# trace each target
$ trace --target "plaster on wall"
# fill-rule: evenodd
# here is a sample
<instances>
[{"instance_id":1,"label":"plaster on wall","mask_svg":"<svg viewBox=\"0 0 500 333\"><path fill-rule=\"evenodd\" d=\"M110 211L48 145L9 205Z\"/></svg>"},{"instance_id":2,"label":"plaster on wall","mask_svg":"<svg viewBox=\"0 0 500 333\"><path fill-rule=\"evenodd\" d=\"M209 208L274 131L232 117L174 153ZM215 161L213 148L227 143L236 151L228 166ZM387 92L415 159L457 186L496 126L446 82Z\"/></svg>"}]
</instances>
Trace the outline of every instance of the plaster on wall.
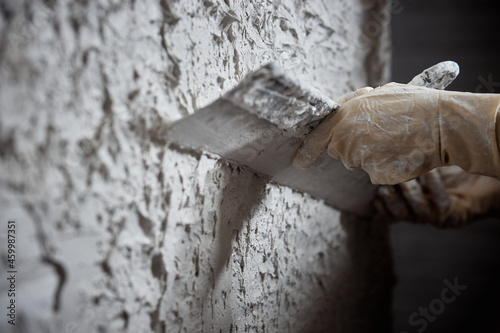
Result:
<instances>
[{"instance_id":1,"label":"plaster on wall","mask_svg":"<svg viewBox=\"0 0 500 333\"><path fill-rule=\"evenodd\" d=\"M354 42L361 36L363 19L361 3L346 0L326 1L193 1L8 1L1 2L0 91L0 188L1 222L15 218L18 228L17 329L41 332L99 332L290 331L366 331L387 325L391 269L385 225L353 220L309 197L262 180L247 170L223 163L214 156L187 151L167 143L162 135L170 123L209 103L234 86L245 74L272 60L304 82L334 97L366 84L367 74L363 67L368 50ZM5 304L5 281L1 278L1 304ZM13 329L2 319L1 330Z\"/></svg>"}]
</instances>

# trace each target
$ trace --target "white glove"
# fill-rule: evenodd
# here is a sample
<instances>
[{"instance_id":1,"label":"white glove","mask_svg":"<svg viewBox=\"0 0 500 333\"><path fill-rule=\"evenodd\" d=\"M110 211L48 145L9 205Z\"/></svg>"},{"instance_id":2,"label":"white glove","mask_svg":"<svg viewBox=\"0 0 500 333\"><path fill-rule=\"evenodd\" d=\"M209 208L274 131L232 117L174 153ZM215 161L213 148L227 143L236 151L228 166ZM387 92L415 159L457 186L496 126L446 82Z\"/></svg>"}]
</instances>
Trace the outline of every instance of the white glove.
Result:
<instances>
[{"instance_id":1,"label":"white glove","mask_svg":"<svg viewBox=\"0 0 500 333\"><path fill-rule=\"evenodd\" d=\"M309 134L294 160L294 165L299 168L308 168L326 150L333 158L340 158L348 169L363 168L369 175L373 184L395 184L404 182L424 174L437 167L456 164L469 173L500 177L500 152L499 148L500 136L500 94L477 94L440 90L395 83L390 83L375 89L365 88L339 99L340 108Z\"/></svg>"}]
</instances>

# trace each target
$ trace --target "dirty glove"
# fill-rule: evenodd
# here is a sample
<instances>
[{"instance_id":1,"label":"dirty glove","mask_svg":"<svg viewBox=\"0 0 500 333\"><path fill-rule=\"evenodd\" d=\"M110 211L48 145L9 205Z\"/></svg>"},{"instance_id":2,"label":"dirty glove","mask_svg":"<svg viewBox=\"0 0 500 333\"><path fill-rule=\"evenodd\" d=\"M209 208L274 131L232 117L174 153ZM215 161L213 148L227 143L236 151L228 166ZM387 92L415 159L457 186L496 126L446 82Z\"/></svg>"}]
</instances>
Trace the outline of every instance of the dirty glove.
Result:
<instances>
[{"instance_id":1,"label":"dirty glove","mask_svg":"<svg viewBox=\"0 0 500 333\"><path fill-rule=\"evenodd\" d=\"M425 175L413 180L394 186L382 186L378 188L378 199L376 203L377 210L385 216L394 221L407 221L418 224L430 224L440 228L449 228L465 226L481 218L492 217L500 217L500 181L490 177L470 174L455 166L436 168Z\"/></svg>"},{"instance_id":2,"label":"dirty glove","mask_svg":"<svg viewBox=\"0 0 500 333\"><path fill-rule=\"evenodd\" d=\"M467 172L500 177L500 152L499 148L500 136L500 94L477 94L439 90L394 83L390 83L372 90L365 88L340 101L341 107L309 134L294 160L294 165L299 168L307 168L326 150L333 158L340 158L346 167L351 170L362 167L369 175L373 184L396 184L418 177L437 167L449 165L457 165Z\"/></svg>"}]
</instances>

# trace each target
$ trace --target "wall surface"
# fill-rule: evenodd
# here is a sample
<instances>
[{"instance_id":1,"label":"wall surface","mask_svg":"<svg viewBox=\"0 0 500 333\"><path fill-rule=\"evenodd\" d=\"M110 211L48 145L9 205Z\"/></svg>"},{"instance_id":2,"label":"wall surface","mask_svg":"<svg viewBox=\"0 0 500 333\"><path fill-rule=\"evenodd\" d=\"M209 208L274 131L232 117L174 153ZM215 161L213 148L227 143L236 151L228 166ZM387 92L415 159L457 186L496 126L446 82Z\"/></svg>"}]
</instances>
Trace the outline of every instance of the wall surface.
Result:
<instances>
[{"instance_id":1,"label":"wall surface","mask_svg":"<svg viewBox=\"0 0 500 333\"><path fill-rule=\"evenodd\" d=\"M379 15L386 1L316 0L248 1L238 0L128 1L97 0L63 1L4 0L0 2L0 215L2 267L0 286L1 309L9 305L7 271L7 220L15 220L16 236L15 286L16 327L8 323L2 309L0 332L31 332L339 332L382 331L389 325L389 300L393 279L386 224L351 218L306 195L268 182L251 172L218 160L216 156L187 151L165 141L164 134L169 125L219 97L249 72L272 60L302 81L334 97L386 77L387 51L381 47L382 32L367 34L366 22L385 28L387 18Z\"/></svg>"}]
</instances>

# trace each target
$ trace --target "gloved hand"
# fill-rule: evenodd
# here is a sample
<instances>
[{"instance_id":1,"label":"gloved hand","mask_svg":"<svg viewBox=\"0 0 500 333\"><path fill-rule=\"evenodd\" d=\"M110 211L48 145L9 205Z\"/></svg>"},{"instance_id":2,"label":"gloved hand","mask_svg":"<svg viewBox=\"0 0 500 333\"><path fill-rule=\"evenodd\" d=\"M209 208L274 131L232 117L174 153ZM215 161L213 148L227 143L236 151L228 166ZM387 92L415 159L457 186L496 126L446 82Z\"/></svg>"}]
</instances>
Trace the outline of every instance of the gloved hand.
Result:
<instances>
[{"instance_id":1,"label":"gloved hand","mask_svg":"<svg viewBox=\"0 0 500 333\"><path fill-rule=\"evenodd\" d=\"M469 174L455 166L436 168L425 175L413 180L394 186L382 186L378 188L378 200L376 206L379 212L395 221L407 221L418 224L430 224L440 228L459 227L467 225L482 217L500 217L500 181L490 177Z\"/></svg>"},{"instance_id":2,"label":"gloved hand","mask_svg":"<svg viewBox=\"0 0 500 333\"><path fill-rule=\"evenodd\" d=\"M326 150L333 158L340 158L348 169L363 168L369 175L373 184L395 184L404 182L424 174L437 167L449 165L458 165L467 172L500 177L500 94L477 94L440 90L394 83L390 83L376 89L364 88L337 100L341 107L309 134L295 157L294 165L299 168L308 168Z\"/></svg>"}]
</instances>

